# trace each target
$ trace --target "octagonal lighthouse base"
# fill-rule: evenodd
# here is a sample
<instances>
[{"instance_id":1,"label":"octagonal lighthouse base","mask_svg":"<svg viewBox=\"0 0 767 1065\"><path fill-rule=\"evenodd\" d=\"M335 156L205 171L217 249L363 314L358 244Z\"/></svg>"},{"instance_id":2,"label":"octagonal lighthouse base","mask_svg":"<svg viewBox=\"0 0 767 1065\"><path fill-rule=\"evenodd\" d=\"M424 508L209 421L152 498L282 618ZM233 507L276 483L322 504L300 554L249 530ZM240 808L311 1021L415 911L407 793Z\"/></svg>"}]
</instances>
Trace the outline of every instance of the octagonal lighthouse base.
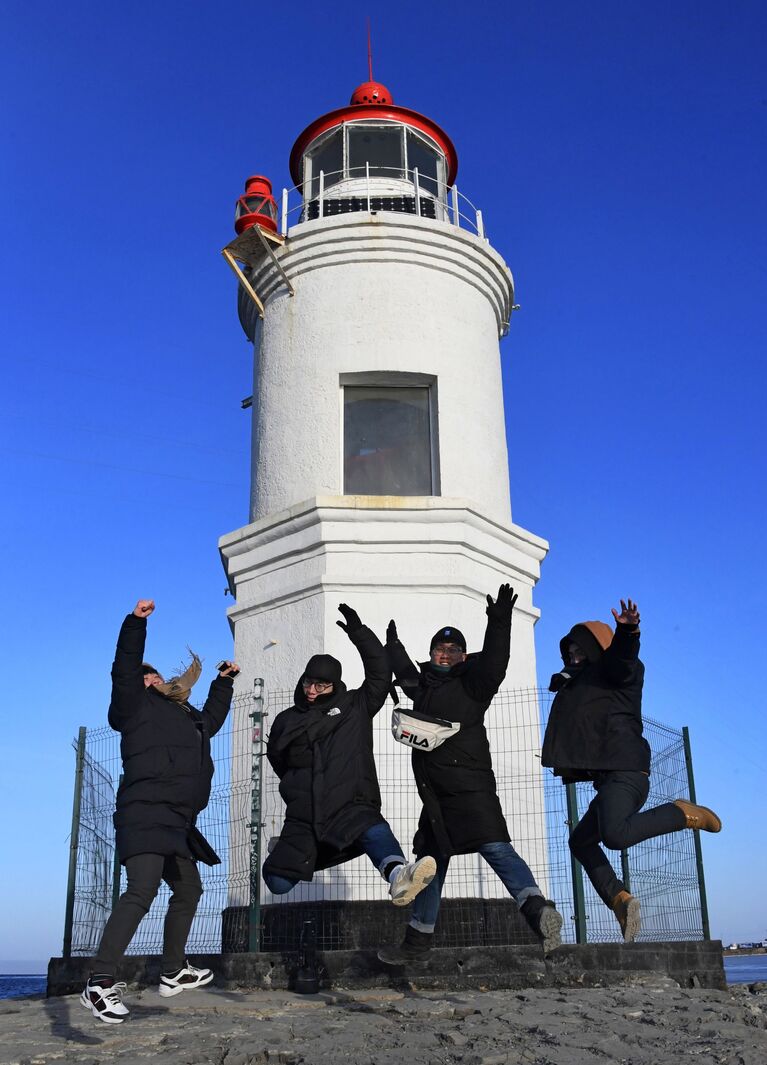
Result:
<instances>
[{"instance_id":1,"label":"octagonal lighthouse base","mask_svg":"<svg viewBox=\"0 0 767 1065\"><path fill-rule=\"evenodd\" d=\"M488 712L487 722L496 775L499 781L525 779L525 801L505 810L513 840L531 840L535 852L524 853L544 888L547 870L543 792L539 759L540 729L534 694L536 679L533 628L539 614L531 599L547 543L517 526L487 517L468 499L436 497L320 496L257 521L220 538L219 547L236 604L228 610L244 690L256 678L263 678L267 734L276 713L292 704L293 692L308 659L315 653L330 653L342 662L344 683L351 689L362 683L363 673L358 653L337 623L339 603L348 603L384 642L388 621L395 618L399 636L414 661L427 660L431 636L444 625L456 626L465 634L469 652L481 650L486 622L486 594L496 595L499 584L510 582L519 596L513 615L511 658L503 689L529 690L529 699L498 699ZM395 742L389 730L390 708L384 707L375 722L374 743L383 799L383 812L408 855L420 808L407 748ZM284 901L320 898L385 899L386 886L364 857L343 868L361 864L359 872L339 877L337 869L318 874L312 885L296 888ZM262 855L270 837L278 834L285 814L277 783L263 759ZM461 888L481 897L505 897L505 890L489 868L478 860L461 874ZM247 734L246 708L242 708L243 720L233 722L235 736ZM232 753L234 758L250 758L249 743ZM233 837L231 855L243 854L246 850ZM444 894L459 890L449 877ZM503 803L512 788L499 788ZM262 901L272 901L262 883ZM232 825L233 836L248 829ZM230 904L244 904L247 900L231 897Z\"/></svg>"}]
</instances>

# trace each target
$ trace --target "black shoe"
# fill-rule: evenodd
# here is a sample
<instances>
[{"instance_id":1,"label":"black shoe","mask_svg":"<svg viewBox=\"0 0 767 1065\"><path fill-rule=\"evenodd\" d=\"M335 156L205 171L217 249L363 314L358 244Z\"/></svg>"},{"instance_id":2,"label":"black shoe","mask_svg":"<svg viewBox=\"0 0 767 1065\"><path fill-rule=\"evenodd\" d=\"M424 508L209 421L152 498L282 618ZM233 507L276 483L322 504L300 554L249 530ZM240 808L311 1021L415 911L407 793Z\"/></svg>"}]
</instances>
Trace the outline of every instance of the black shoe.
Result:
<instances>
[{"instance_id":1,"label":"black shoe","mask_svg":"<svg viewBox=\"0 0 767 1065\"><path fill-rule=\"evenodd\" d=\"M530 927L536 935L542 942L544 954L548 954L561 945L561 929L563 922L562 916L558 912L553 901L547 900L539 895L529 897L521 907L520 911Z\"/></svg>"},{"instance_id":2,"label":"black shoe","mask_svg":"<svg viewBox=\"0 0 767 1065\"><path fill-rule=\"evenodd\" d=\"M377 955L379 960L386 964L395 965L405 965L409 963L425 960L431 947L433 939L433 933L423 933L408 924L404 939L401 945L394 945L384 946L378 950Z\"/></svg>"}]
</instances>

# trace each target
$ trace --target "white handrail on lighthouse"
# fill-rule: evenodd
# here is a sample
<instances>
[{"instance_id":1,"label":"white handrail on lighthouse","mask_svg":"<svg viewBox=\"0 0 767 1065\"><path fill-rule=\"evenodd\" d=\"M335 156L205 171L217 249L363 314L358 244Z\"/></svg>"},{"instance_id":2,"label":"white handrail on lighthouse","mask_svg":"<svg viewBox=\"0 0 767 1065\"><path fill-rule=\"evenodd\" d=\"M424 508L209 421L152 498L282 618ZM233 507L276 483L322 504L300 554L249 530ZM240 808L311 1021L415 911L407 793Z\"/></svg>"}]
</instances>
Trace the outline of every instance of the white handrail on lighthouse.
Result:
<instances>
[{"instance_id":1,"label":"white handrail on lighthouse","mask_svg":"<svg viewBox=\"0 0 767 1065\"><path fill-rule=\"evenodd\" d=\"M283 189L282 197L281 234L287 237L292 217L296 218L295 224L308 220L308 205L313 202L317 207L317 218L327 217L326 204L328 197L326 189L339 183L353 181L357 175L365 181L364 195L370 212L372 199L378 195L398 195L395 191L378 192L373 186L370 162L361 167L346 168L330 172L320 170L319 174L306 183ZM439 178L428 180L436 189L436 195L428 193L446 219L457 228L463 228L474 233L482 239L487 240L482 212L459 190L456 184L449 186ZM422 219L421 198L423 178L415 167L404 176L402 167L386 167L375 164L375 177L387 180L389 172L399 188L403 185L410 185L413 189L415 214ZM311 195L312 183L318 179L318 194L316 198ZM291 199L295 194L298 201L291 206ZM308 193L304 197L304 187ZM345 190L344 195L350 194Z\"/></svg>"}]
</instances>

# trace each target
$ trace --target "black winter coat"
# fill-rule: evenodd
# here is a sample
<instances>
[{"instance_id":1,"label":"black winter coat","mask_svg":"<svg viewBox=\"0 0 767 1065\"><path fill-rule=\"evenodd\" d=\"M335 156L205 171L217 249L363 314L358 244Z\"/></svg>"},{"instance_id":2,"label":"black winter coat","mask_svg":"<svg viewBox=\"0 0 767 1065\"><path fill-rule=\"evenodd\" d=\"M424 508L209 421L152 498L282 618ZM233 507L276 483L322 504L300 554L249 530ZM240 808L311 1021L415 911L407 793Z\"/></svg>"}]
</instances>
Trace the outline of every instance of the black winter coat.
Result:
<instances>
[{"instance_id":1,"label":"black winter coat","mask_svg":"<svg viewBox=\"0 0 767 1065\"><path fill-rule=\"evenodd\" d=\"M550 767L567 782L578 780L592 780L599 771L631 771L650 772L650 748L643 736L641 708L644 667L639 658L639 631L619 623L611 644L604 652L590 649L588 659L579 670L570 670L574 676L557 694L551 708L542 750L542 765ZM562 640L563 652L567 641Z\"/></svg>"},{"instance_id":2,"label":"black winter coat","mask_svg":"<svg viewBox=\"0 0 767 1065\"><path fill-rule=\"evenodd\" d=\"M511 623L489 618L482 651L444 673L436 670L427 662L415 667L401 642L387 643L387 649L396 681L413 701L414 709L429 716L461 723L460 731L431 752L412 750L412 768L423 807L413 845L416 855L450 855L475 852L480 845L492 842L508 842L510 838L497 793L484 717L505 676L510 654Z\"/></svg>"},{"instance_id":3,"label":"black winter coat","mask_svg":"<svg viewBox=\"0 0 767 1065\"><path fill-rule=\"evenodd\" d=\"M387 656L377 636L365 626L348 635L360 652L366 676L361 688L349 691L341 681L332 694L309 704L298 681L294 706L279 713L268 737L267 756L280 781L279 791L286 805L286 818L279 839L264 863L263 872L310 881L315 871L339 864L364 853L356 842L366 829L381 820L381 799L373 752L372 720L386 701L391 679Z\"/></svg>"},{"instance_id":4,"label":"black winter coat","mask_svg":"<svg viewBox=\"0 0 767 1065\"><path fill-rule=\"evenodd\" d=\"M212 865L221 861L195 826L197 815L207 806L214 769L210 751L210 740L224 724L232 699L233 679L219 677L213 681L203 711L171 701L153 687L145 688L142 667L147 625L146 619L129 614L121 626L112 673L112 696L108 718L110 726L121 734L123 779L118 791L114 820L117 848L121 864L136 854L150 853L198 859Z\"/></svg>"}]
</instances>

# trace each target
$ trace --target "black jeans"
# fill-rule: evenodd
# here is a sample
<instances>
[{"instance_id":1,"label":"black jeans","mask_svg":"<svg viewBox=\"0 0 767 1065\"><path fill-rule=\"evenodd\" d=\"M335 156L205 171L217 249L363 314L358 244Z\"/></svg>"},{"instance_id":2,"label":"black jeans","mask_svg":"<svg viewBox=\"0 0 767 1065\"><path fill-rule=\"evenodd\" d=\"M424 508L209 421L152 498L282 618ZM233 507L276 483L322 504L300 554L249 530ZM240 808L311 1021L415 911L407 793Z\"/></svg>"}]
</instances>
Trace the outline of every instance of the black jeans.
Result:
<instances>
[{"instance_id":1,"label":"black jeans","mask_svg":"<svg viewBox=\"0 0 767 1065\"><path fill-rule=\"evenodd\" d=\"M125 861L128 880L126 891L121 895L104 929L93 967L93 974L116 976L118 966L142 919L149 910L163 879L170 886L172 893L165 919L162 964L162 972L173 972L184 966L186 943L203 889L196 863L187 858L150 854L139 854Z\"/></svg>"},{"instance_id":2,"label":"black jeans","mask_svg":"<svg viewBox=\"0 0 767 1065\"><path fill-rule=\"evenodd\" d=\"M647 798L649 790L649 777L641 772L601 772L593 782L597 793L586 812L570 835L569 845L573 854L583 867L600 898L609 906L617 894L625 889L622 881L618 879L599 843L602 843L610 849L621 850L648 839L682 829L686 824L685 814L673 803L666 803L639 814Z\"/></svg>"}]
</instances>

